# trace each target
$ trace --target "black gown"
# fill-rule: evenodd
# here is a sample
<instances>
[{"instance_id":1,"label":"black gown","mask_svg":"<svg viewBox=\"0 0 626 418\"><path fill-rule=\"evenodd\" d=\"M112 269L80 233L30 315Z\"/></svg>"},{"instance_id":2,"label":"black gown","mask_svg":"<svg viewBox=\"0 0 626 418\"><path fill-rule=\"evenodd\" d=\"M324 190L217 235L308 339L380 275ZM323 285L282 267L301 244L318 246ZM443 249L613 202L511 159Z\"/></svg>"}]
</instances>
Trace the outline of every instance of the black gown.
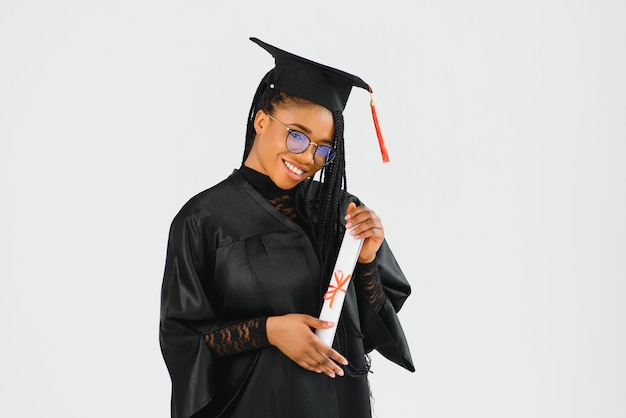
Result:
<instances>
[{"instance_id":1,"label":"black gown","mask_svg":"<svg viewBox=\"0 0 626 418\"><path fill-rule=\"evenodd\" d=\"M205 336L232 324L250 319L290 313L304 313L317 317L321 306L320 287L321 269L315 249L303 228L277 210L236 170L227 179L190 199L174 218L170 229L161 302L160 341L162 353L172 381L171 414L173 418L187 418L193 415L211 417L334 418L371 417L365 353L375 349L388 359L410 371L414 370L406 339L396 314L410 293L410 287L385 241L378 252L376 259L386 299L379 313L374 310L363 293L351 283L347 292L340 322L346 345L342 353L351 362L345 376L334 378L304 370L272 345L224 357L215 356L206 343Z\"/></svg>"}]
</instances>

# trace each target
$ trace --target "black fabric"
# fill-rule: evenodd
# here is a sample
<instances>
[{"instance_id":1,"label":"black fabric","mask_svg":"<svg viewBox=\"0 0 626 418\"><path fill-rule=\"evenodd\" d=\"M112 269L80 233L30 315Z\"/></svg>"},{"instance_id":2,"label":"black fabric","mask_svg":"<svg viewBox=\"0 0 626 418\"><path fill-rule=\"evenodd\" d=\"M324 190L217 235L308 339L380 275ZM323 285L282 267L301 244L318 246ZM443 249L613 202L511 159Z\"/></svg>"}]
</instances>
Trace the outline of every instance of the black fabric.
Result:
<instances>
[{"instance_id":1,"label":"black fabric","mask_svg":"<svg viewBox=\"0 0 626 418\"><path fill-rule=\"evenodd\" d=\"M304 370L272 346L220 358L213 356L205 341L205 335L232 324L253 318L297 312L317 316L319 308L320 266L312 244L303 229L272 206L236 170L226 180L190 199L177 214L171 225L162 290L160 330L161 349L172 381L172 418L186 418L194 415L229 418L253 416L318 418L362 416L342 413L351 402L368 399L367 375L333 378ZM349 353L345 353L354 369L367 369L364 353L376 349L392 361L410 370L414 370L406 340L396 314L410 293L410 286L384 242L377 255L380 276L387 299L379 315L369 304L367 296L351 285L348 289L341 320L349 324ZM369 404L365 401L363 417L369 417Z\"/></svg>"},{"instance_id":2,"label":"black fabric","mask_svg":"<svg viewBox=\"0 0 626 418\"><path fill-rule=\"evenodd\" d=\"M305 99L323 106L332 111L343 111L347 103L353 85L369 91L370 87L361 78L343 71L318 63L283 50L255 38L249 38L271 54L275 59L275 67L265 76L264 81L270 88L275 88Z\"/></svg>"},{"instance_id":3,"label":"black fabric","mask_svg":"<svg viewBox=\"0 0 626 418\"><path fill-rule=\"evenodd\" d=\"M266 332L266 323L267 317L261 317L239 322L210 333L206 337L207 343L214 356L221 357L240 353L251 350L268 347L269 343ZM250 184L273 206L281 213L305 228L306 224L298 214L295 205L295 189L287 190L280 189L269 177L243 165L238 170ZM377 263L375 259L368 264L357 263L353 276L354 283L361 288L376 312L380 311L385 302L386 298L380 278Z\"/></svg>"},{"instance_id":4,"label":"black fabric","mask_svg":"<svg viewBox=\"0 0 626 418\"><path fill-rule=\"evenodd\" d=\"M268 202L284 215L302 227L306 229L306 224L304 220L297 212L295 202L295 196L298 190L302 185L301 183L293 189L288 190L284 190L275 185L269 176L260 173L242 164L238 171Z\"/></svg>"}]
</instances>

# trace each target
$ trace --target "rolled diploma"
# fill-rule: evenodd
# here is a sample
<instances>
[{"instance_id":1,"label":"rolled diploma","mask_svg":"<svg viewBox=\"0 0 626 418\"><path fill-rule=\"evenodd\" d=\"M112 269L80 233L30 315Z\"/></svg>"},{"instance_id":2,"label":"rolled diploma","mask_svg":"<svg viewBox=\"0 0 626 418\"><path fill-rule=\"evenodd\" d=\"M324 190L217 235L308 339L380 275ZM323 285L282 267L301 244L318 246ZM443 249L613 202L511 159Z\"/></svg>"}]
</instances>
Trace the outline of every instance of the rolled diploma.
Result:
<instances>
[{"instance_id":1,"label":"rolled diploma","mask_svg":"<svg viewBox=\"0 0 626 418\"><path fill-rule=\"evenodd\" d=\"M341 312L347 289L351 279L357 262L363 239L357 239L351 235L346 230L342 242L329 285L328 290L324 296L324 300L319 319L332 322L335 324L332 328L322 329L316 329L316 335L327 345L331 346L336 332L338 322Z\"/></svg>"}]
</instances>

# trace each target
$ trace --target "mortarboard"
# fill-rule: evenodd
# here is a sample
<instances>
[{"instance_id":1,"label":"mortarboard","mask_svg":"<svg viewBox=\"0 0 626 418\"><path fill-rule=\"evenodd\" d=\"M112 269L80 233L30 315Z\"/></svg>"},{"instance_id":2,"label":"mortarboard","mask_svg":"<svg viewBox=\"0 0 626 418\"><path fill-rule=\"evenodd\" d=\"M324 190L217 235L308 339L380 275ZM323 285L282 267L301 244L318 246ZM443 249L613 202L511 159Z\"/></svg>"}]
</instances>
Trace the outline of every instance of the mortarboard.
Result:
<instances>
[{"instance_id":1,"label":"mortarboard","mask_svg":"<svg viewBox=\"0 0 626 418\"><path fill-rule=\"evenodd\" d=\"M270 88L276 88L289 94L300 97L322 106L332 111L344 111L350 93L353 86L362 88L372 93L371 87L359 77L337 69L318 63L283 50L262 41L257 38L251 37L250 39L271 54L275 60L275 66L265 77L263 81L267 83ZM372 115L384 163L390 160L389 159L379 125L373 99L370 102Z\"/></svg>"}]
</instances>

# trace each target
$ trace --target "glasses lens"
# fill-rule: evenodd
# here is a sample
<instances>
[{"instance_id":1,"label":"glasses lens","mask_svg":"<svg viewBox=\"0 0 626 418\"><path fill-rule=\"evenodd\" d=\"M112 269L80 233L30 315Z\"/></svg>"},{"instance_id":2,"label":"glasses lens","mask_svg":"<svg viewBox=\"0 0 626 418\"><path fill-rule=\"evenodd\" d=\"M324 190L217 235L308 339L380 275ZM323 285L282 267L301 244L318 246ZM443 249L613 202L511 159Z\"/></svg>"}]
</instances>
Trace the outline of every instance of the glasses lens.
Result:
<instances>
[{"instance_id":1,"label":"glasses lens","mask_svg":"<svg viewBox=\"0 0 626 418\"><path fill-rule=\"evenodd\" d=\"M286 142L287 148L290 152L295 153L301 153L305 151L309 147L310 143L310 139L304 134L301 132L292 130L288 133Z\"/></svg>"},{"instance_id":2,"label":"glasses lens","mask_svg":"<svg viewBox=\"0 0 626 418\"><path fill-rule=\"evenodd\" d=\"M311 143L310 139L304 133L294 130L290 130L287 136L286 142L287 148L290 152L298 154L302 153L308 149ZM324 145L316 146L314 154L314 162L319 166L324 166L330 163L335 157L335 152L332 147Z\"/></svg>"},{"instance_id":3,"label":"glasses lens","mask_svg":"<svg viewBox=\"0 0 626 418\"><path fill-rule=\"evenodd\" d=\"M324 166L330 163L334 159L335 155L335 151L331 147L324 145L319 145L316 149L314 156L314 162L319 166Z\"/></svg>"}]
</instances>

